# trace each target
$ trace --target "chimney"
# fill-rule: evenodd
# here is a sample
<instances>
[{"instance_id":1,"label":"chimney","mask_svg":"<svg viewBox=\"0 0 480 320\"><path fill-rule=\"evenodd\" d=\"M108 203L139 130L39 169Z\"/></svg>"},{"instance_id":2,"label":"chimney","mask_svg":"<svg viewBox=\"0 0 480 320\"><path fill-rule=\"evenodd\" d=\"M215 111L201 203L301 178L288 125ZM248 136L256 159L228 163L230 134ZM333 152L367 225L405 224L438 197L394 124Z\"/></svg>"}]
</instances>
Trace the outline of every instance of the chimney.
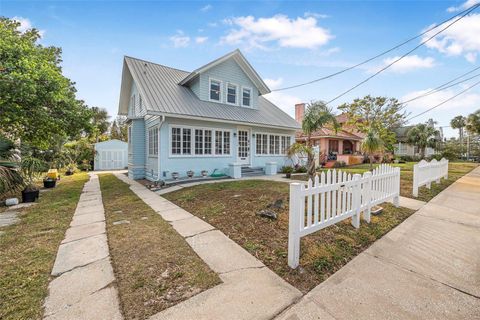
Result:
<instances>
[{"instance_id":1,"label":"chimney","mask_svg":"<svg viewBox=\"0 0 480 320\"><path fill-rule=\"evenodd\" d=\"M305 103L298 103L300 104L295 104L295 119L298 123L302 123L304 117L305 109Z\"/></svg>"}]
</instances>

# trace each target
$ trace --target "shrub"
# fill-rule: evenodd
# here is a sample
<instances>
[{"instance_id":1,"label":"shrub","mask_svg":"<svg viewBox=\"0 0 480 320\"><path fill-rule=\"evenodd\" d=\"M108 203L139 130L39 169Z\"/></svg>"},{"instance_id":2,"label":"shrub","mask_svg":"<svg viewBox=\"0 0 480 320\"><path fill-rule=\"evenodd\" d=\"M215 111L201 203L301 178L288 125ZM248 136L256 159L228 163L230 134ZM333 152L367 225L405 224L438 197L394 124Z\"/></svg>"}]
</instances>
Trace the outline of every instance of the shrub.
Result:
<instances>
[{"instance_id":1,"label":"shrub","mask_svg":"<svg viewBox=\"0 0 480 320\"><path fill-rule=\"evenodd\" d=\"M302 166L297 164L295 167L295 168L294 172L297 173L306 173L308 171L306 167L307 166Z\"/></svg>"},{"instance_id":2,"label":"shrub","mask_svg":"<svg viewBox=\"0 0 480 320\"><path fill-rule=\"evenodd\" d=\"M282 168L281 166L280 172L285 174L288 173L292 173L294 170L294 168L290 166L283 166Z\"/></svg>"},{"instance_id":3,"label":"shrub","mask_svg":"<svg viewBox=\"0 0 480 320\"><path fill-rule=\"evenodd\" d=\"M333 167L336 168L341 168L346 167L346 163L343 161L337 161L335 162Z\"/></svg>"}]
</instances>

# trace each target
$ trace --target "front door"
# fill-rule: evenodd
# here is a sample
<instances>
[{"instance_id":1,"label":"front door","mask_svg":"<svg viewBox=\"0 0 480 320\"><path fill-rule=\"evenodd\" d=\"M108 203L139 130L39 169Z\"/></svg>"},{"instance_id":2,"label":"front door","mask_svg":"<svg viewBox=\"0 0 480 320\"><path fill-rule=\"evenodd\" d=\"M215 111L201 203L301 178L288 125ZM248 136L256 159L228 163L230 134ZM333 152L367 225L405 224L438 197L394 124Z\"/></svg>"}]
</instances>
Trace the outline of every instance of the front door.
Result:
<instances>
[{"instance_id":1,"label":"front door","mask_svg":"<svg viewBox=\"0 0 480 320\"><path fill-rule=\"evenodd\" d=\"M250 163L250 131L247 129L239 129L237 130L238 140L237 161L243 165L249 165Z\"/></svg>"}]
</instances>

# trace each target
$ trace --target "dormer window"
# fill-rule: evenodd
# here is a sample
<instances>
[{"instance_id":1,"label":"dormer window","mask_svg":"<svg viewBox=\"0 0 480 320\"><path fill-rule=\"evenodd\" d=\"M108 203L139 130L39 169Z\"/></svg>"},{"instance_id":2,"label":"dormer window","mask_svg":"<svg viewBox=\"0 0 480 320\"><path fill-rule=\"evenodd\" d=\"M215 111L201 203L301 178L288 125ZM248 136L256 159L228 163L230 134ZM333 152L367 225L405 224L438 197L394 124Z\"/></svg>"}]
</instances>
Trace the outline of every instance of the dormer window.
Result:
<instances>
[{"instance_id":1,"label":"dormer window","mask_svg":"<svg viewBox=\"0 0 480 320\"><path fill-rule=\"evenodd\" d=\"M221 99L221 81L210 79L210 100L215 101L220 101Z\"/></svg>"},{"instance_id":2,"label":"dormer window","mask_svg":"<svg viewBox=\"0 0 480 320\"><path fill-rule=\"evenodd\" d=\"M245 106L251 106L251 94L252 90L249 88L242 88L242 105Z\"/></svg>"},{"instance_id":3,"label":"dormer window","mask_svg":"<svg viewBox=\"0 0 480 320\"><path fill-rule=\"evenodd\" d=\"M232 104L237 104L237 94L238 88L236 85L229 83L227 85L227 103Z\"/></svg>"}]
</instances>

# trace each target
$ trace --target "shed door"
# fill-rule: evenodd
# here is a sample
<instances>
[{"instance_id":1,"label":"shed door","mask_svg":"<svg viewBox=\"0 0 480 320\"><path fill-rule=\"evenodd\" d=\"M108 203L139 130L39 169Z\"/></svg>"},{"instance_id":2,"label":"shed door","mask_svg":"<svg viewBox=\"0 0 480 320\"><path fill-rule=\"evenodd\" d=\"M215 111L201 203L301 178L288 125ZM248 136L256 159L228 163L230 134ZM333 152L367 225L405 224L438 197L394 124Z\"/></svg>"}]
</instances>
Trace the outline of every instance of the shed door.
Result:
<instances>
[{"instance_id":1,"label":"shed door","mask_svg":"<svg viewBox=\"0 0 480 320\"><path fill-rule=\"evenodd\" d=\"M105 150L101 152L100 169L103 170L110 170L123 169L123 151L115 150Z\"/></svg>"}]
</instances>

